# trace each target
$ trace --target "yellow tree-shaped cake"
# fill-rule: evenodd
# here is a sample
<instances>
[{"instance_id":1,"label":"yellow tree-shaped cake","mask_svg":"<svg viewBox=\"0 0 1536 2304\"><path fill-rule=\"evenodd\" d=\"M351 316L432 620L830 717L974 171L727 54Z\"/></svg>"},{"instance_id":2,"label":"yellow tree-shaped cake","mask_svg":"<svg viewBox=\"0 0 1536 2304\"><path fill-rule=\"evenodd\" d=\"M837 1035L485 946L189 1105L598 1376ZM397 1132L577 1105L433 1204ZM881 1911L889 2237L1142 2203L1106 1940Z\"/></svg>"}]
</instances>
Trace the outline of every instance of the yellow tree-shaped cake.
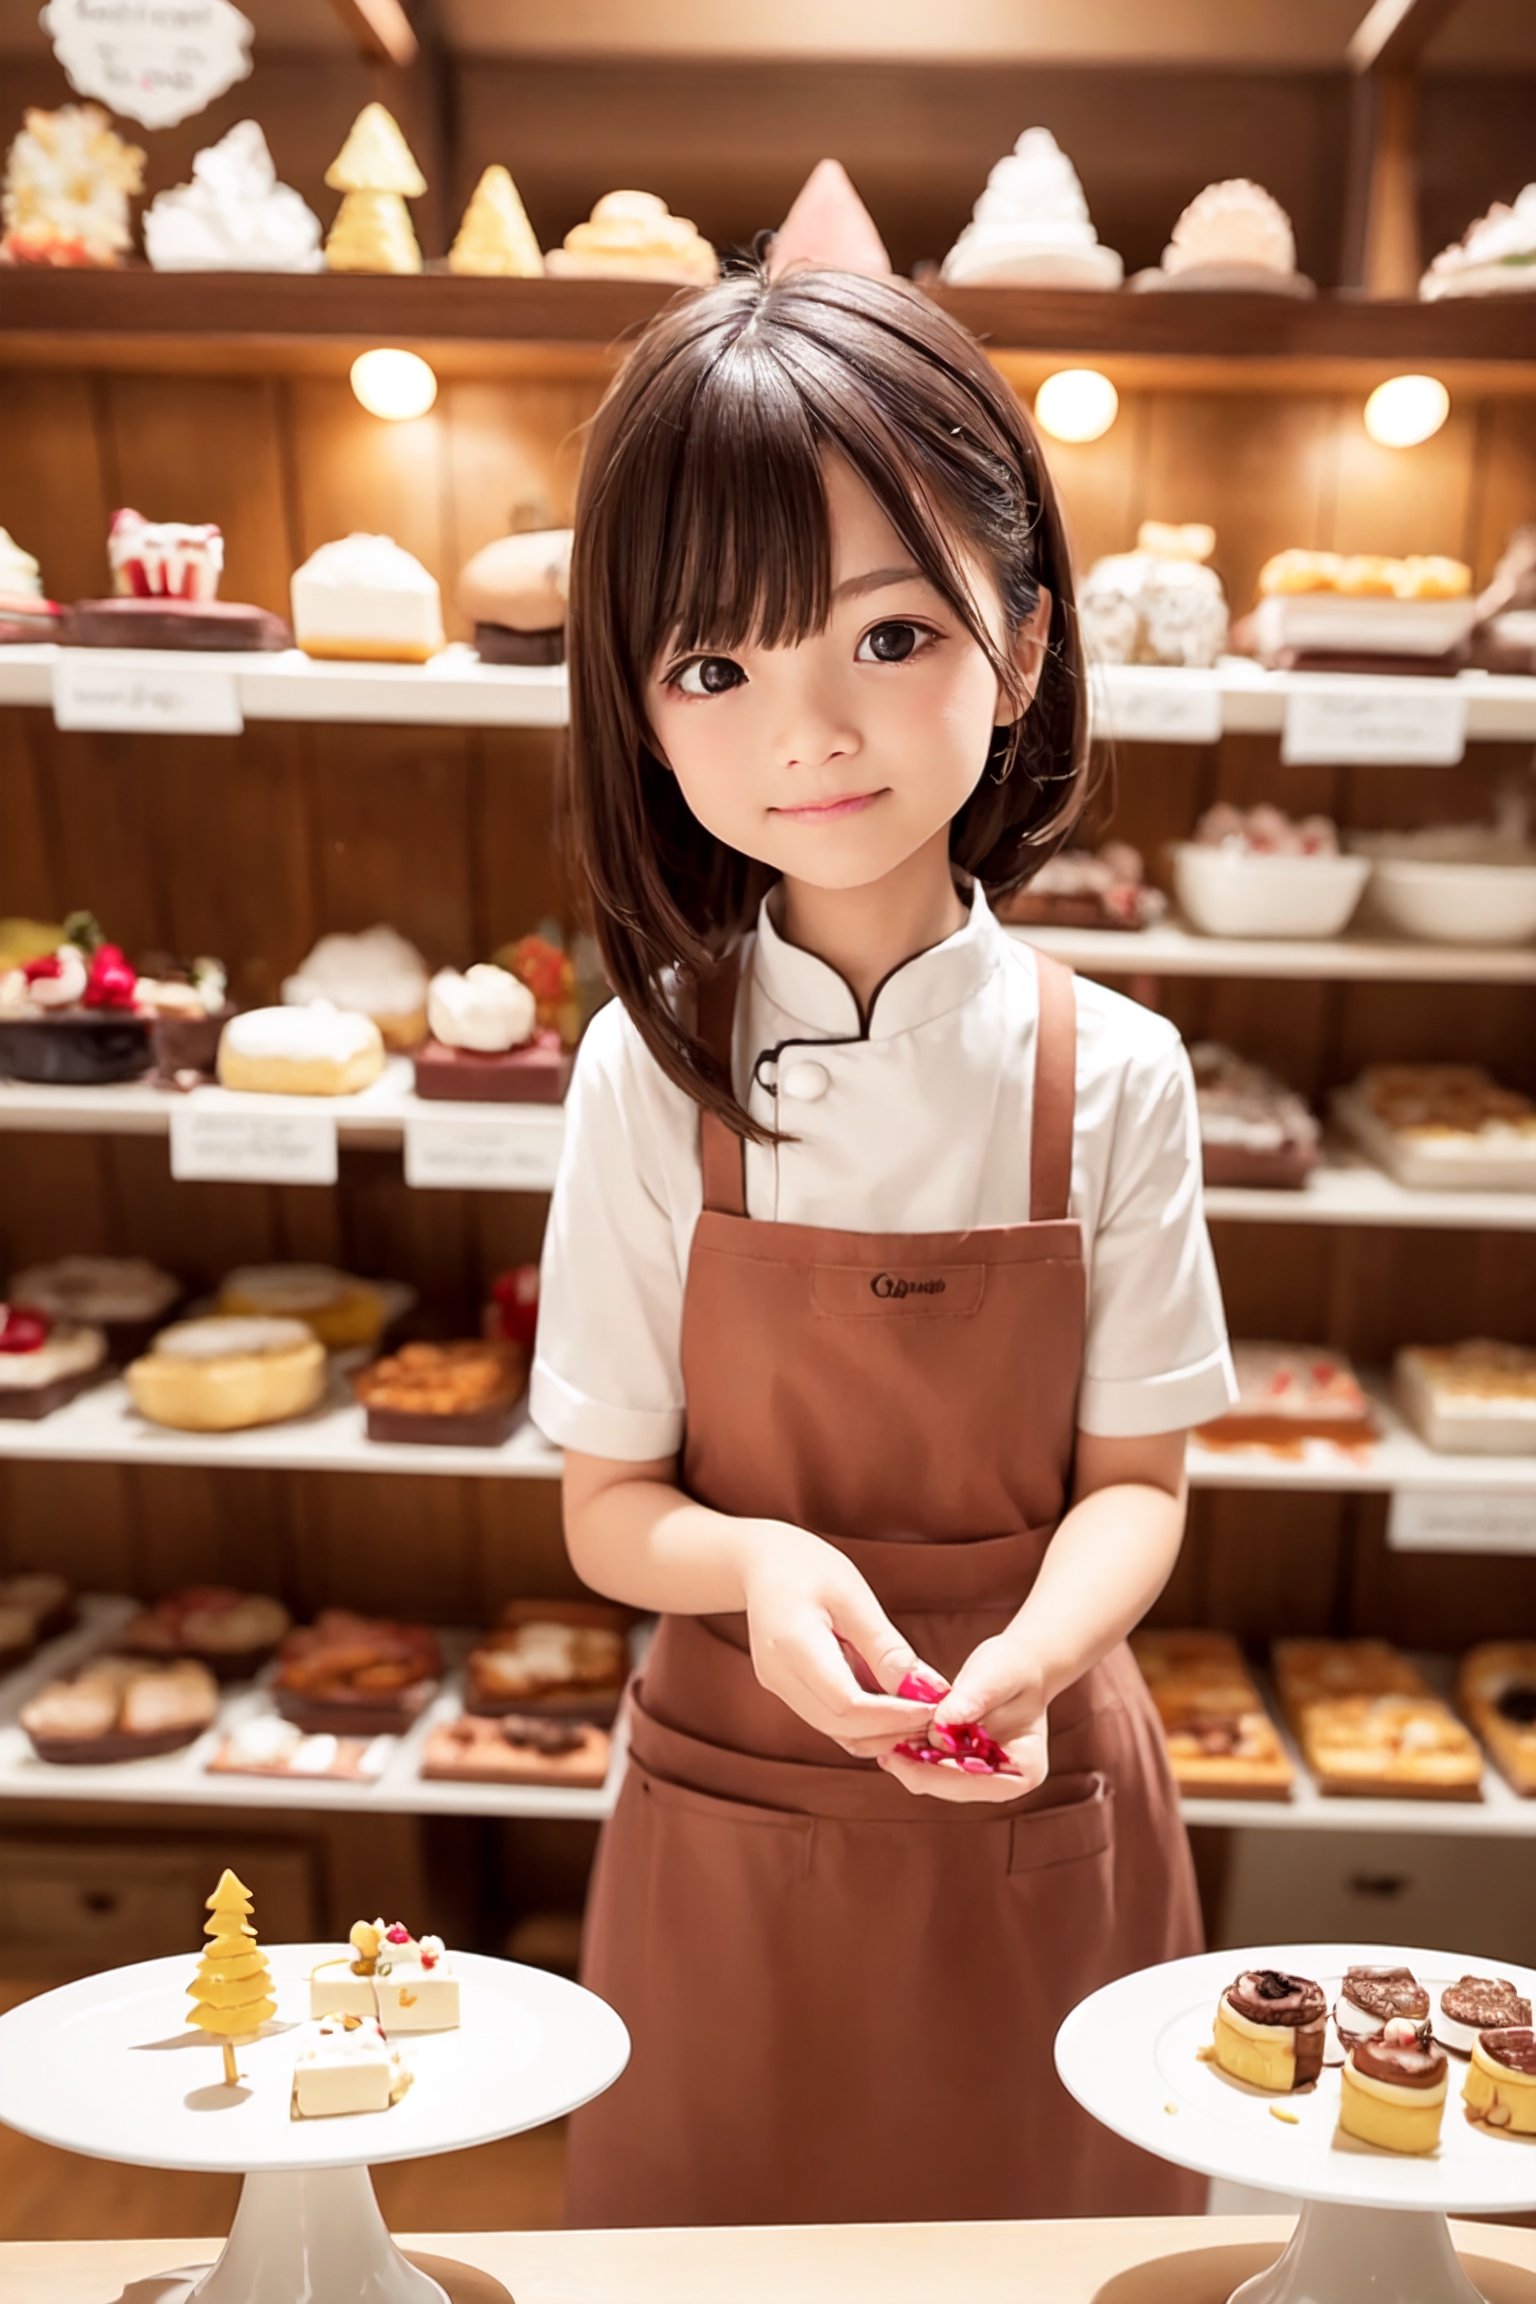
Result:
<instances>
[{"instance_id":1,"label":"yellow tree-shaped cake","mask_svg":"<svg viewBox=\"0 0 1536 2304\"><path fill-rule=\"evenodd\" d=\"M544 274L543 256L511 174L504 166L495 163L484 170L467 208L449 254L449 268L456 273L482 276L535 277Z\"/></svg>"},{"instance_id":2,"label":"yellow tree-shaped cake","mask_svg":"<svg viewBox=\"0 0 1536 2304\"><path fill-rule=\"evenodd\" d=\"M270 1968L250 1923L252 1901L249 1891L232 1871L226 1868L205 1907L210 1915L203 1932L209 1938L189 1991L193 2002L188 2021L222 2041L225 2082L234 2086L239 2077L232 2043L253 2037L277 2013Z\"/></svg>"},{"instance_id":3,"label":"yellow tree-shaped cake","mask_svg":"<svg viewBox=\"0 0 1536 2304\"><path fill-rule=\"evenodd\" d=\"M405 201L425 193L427 185L398 125L384 106L371 101L357 117L340 153L326 172L325 183L345 195L325 244L326 267L333 270L403 274L421 272L422 259Z\"/></svg>"}]
</instances>

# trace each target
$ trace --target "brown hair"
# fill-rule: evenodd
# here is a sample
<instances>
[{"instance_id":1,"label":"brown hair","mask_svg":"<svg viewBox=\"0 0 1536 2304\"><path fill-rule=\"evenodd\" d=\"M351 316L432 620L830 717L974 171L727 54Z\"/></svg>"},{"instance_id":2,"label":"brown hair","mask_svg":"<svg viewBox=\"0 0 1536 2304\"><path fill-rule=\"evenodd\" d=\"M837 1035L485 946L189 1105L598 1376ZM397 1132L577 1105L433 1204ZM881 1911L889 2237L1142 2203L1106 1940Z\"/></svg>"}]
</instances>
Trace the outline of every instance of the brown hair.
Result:
<instances>
[{"instance_id":1,"label":"brown hair","mask_svg":"<svg viewBox=\"0 0 1536 2304\"><path fill-rule=\"evenodd\" d=\"M653 745L644 700L658 655L670 642L699 651L796 644L826 625L832 561L820 457L836 452L866 485L917 564L986 654L1017 714L994 734L986 772L951 824L951 858L990 891L1014 890L1067 840L1088 799L1085 690L1069 559L1059 508L1029 418L973 337L910 283L803 269L773 283L757 267L673 302L638 337L590 426L577 502L568 617L571 717L564 813L609 979L665 1074L745 1136L761 1138L667 978L698 983L752 923L774 872L722 843L695 819ZM1047 586L1053 605L1039 683L1027 710L1012 650L995 645L950 542L956 535L992 571L1013 639Z\"/></svg>"}]
</instances>

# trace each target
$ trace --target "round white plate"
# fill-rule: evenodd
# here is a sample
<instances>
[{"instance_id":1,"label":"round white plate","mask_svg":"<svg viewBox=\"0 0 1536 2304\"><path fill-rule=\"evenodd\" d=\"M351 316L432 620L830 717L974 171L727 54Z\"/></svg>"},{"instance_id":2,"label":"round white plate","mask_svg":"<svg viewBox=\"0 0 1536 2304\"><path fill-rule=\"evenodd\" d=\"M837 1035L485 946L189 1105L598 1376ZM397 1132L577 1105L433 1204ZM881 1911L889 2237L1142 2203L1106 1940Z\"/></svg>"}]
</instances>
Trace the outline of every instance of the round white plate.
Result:
<instances>
[{"instance_id":1,"label":"round white plate","mask_svg":"<svg viewBox=\"0 0 1536 2304\"><path fill-rule=\"evenodd\" d=\"M1536 2208L1536 2140L1502 2136L1467 2122L1460 2100L1466 2061L1453 2055L1441 2144L1433 2156L1399 2156L1335 2135L1341 2073L1329 2065L1312 2091L1282 2097L1248 2088L1197 2057L1209 2040L1221 1992L1244 1970L1273 1967L1319 1981L1332 2005L1345 1969L1352 1964L1407 1965L1436 2001L1441 1987L1465 1974L1508 1976L1526 1996L1536 1996L1536 1973L1507 1963L1416 1948L1304 1944L1220 1952L1178 1961L1118 1980L1081 2003L1064 2022L1055 2041L1057 2070L1070 2093L1104 2126L1169 2162L1254 2187L1344 2205L1483 2215ZM1275 2118L1272 2106L1295 2115L1295 2124Z\"/></svg>"},{"instance_id":2,"label":"round white plate","mask_svg":"<svg viewBox=\"0 0 1536 2304\"><path fill-rule=\"evenodd\" d=\"M235 2049L243 2085L224 2086L221 2043L186 2025L188 1987L197 1965L196 1952L98 1974L32 1999L0 2018L0 2122L53 2146L131 2164L193 2171L273 2173L390 2162L480 2145L558 2118L607 2089L629 2061L629 2039L622 2021L602 2000L561 1978L495 1958L454 1953L464 2020L457 2031L393 2036L414 2081L402 2100L385 2112L301 2120L290 2117L291 2078L308 2008L309 1971L337 1946L268 1946L279 2016L258 2038Z\"/></svg>"}]
</instances>

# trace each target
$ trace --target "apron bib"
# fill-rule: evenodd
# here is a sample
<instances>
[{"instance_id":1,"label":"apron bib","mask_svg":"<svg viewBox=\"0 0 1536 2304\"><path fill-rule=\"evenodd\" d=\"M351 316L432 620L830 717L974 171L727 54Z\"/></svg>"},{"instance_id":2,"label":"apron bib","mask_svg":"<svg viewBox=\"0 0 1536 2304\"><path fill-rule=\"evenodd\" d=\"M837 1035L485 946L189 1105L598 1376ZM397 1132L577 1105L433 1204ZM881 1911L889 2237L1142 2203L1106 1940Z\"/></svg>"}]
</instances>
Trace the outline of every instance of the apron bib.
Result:
<instances>
[{"instance_id":1,"label":"apron bib","mask_svg":"<svg viewBox=\"0 0 1536 2304\"><path fill-rule=\"evenodd\" d=\"M571 2120L566 2222L586 2226L953 2220L1199 2212L1205 2183L1114 2138L1078 2108L1054 2075L1053 2035L1072 2006L1112 1977L1202 1948L1192 1864L1156 1714L1123 1643L1051 1706L1048 1781L1013 1803L971 1807L918 1797L816 1733L757 1682L742 1617L665 1617L629 1702L631 1762L594 1867L582 1980L620 2012L634 2039L631 2066L615 2087ZM683 1308L684 1488L720 1512L788 1521L827 1537L853 1561L921 1658L951 1678L980 1641L1004 1629L1024 1601L1069 1495L1087 1294L1078 1224L1068 1216L1075 1095L1075 1003L1070 973L1040 955L1028 1224L940 1234L876 1235L748 1219L743 1144L712 1114L701 1116L704 1205L691 1248ZM706 992L700 1026L728 1066L735 969Z\"/></svg>"}]
</instances>

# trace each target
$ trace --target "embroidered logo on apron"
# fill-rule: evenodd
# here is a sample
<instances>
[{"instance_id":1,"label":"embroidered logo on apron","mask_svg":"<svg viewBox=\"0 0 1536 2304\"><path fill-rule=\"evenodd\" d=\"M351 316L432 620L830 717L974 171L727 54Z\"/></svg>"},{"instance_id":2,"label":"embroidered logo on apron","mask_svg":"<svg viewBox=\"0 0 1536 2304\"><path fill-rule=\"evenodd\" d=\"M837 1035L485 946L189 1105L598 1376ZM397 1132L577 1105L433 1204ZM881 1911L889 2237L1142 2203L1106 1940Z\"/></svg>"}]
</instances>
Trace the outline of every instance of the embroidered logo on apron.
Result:
<instances>
[{"instance_id":1,"label":"embroidered logo on apron","mask_svg":"<svg viewBox=\"0 0 1536 2304\"><path fill-rule=\"evenodd\" d=\"M975 1313L983 1302L988 1270L982 1262L900 1272L884 1267L871 1271L867 1265L817 1264L810 1271L812 1305L816 1313L836 1318L877 1317L914 1317L959 1318Z\"/></svg>"}]
</instances>

